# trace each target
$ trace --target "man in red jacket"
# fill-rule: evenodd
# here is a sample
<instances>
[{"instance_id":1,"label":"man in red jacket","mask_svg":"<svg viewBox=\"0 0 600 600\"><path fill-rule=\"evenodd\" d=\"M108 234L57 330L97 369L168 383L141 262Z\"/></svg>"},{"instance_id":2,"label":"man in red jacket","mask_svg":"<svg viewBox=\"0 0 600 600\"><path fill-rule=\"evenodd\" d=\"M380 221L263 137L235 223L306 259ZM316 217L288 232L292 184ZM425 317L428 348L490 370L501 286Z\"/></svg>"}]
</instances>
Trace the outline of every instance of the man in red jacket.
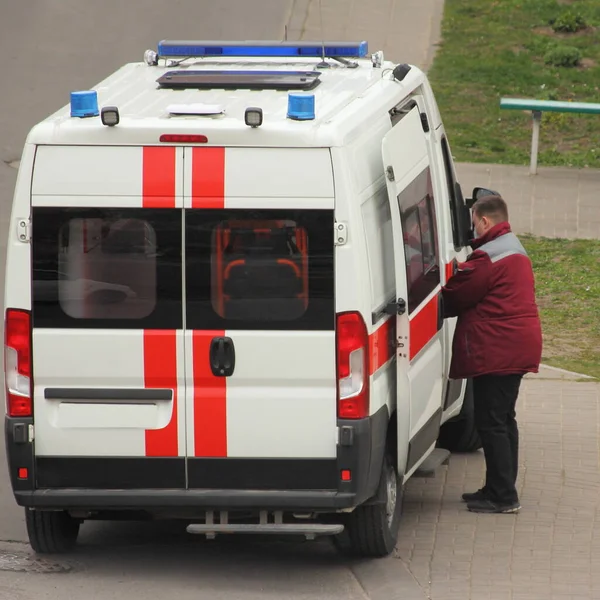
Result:
<instances>
[{"instance_id":1,"label":"man in red jacket","mask_svg":"<svg viewBox=\"0 0 600 600\"><path fill-rule=\"evenodd\" d=\"M500 196L491 195L479 198L473 206L473 225L476 238L470 243L473 251L443 289L445 317L458 317L453 343L450 377L454 379L473 378L475 422L482 441L486 464L485 486L476 492L463 494L469 510L476 512L499 513L515 513L521 508L515 485L518 467L518 430L515 418L515 408L522 376L528 372L537 372L541 361L542 345L541 326L535 296L534 277L531 262L518 238L511 231L506 203Z\"/></svg>"}]
</instances>

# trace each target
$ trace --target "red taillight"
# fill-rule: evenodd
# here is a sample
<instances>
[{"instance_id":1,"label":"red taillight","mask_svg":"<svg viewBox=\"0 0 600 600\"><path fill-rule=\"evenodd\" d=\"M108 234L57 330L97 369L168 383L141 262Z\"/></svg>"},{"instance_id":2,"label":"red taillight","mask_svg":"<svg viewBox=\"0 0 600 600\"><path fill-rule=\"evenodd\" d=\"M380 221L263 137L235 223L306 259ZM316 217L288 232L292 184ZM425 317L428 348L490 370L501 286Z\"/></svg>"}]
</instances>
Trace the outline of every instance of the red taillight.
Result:
<instances>
[{"instance_id":1,"label":"red taillight","mask_svg":"<svg viewBox=\"0 0 600 600\"><path fill-rule=\"evenodd\" d=\"M338 404L338 417L342 419L357 419L369 417L369 399L370 385L368 364L369 366L369 340L365 323L360 313L356 312L340 313L337 317L336 338L337 354Z\"/></svg>"},{"instance_id":2,"label":"red taillight","mask_svg":"<svg viewBox=\"0 0 600 600\"><path fill-rule=\"evenodd\" d=\"M169 143L206 143L209 141L205 135L189 134L164 134L160 136L160 142Z\"/></svg>"},{"instance_id":3,"label":"red taillight","mask_svg":"<svg viewBox=\"0 0 600 600\"><path fill-rule=\"evenodd\" d=\"M30 312L16 309L8 309L6 313L5 330L5 375L7 406L7 412L10 417L28 417L32 415L31 385L31 343Z\"/></svg>"}]
</instances>

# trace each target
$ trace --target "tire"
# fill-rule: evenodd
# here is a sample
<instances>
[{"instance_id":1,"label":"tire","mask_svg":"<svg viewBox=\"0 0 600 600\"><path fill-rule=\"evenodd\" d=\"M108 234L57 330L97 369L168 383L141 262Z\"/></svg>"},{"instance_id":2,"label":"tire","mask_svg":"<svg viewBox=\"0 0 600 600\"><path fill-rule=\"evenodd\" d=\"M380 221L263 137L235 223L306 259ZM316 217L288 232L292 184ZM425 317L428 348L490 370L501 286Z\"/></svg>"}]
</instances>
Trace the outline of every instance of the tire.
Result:
<instances>
[{"instance_id":1,"label":"tire","mask_svg":"<svg viewBox=\"0 0 600 600\"><path fill-rule=\"evenodd\" d=\"M445 449L453 453L474 453L482 447L481 440L475 425L473 392L472 381L468 381L462 408L460 414L455 418L443 424L440 430L437 446Z\"/></svg>"},{"instance_id":2,"label":"tire","mask_svg":"<svg viewBox=\"0 0 600 600\"><path fill-rule=\"evenodd\" d=\"M402 510L403 487L391 457L386 455L383 462L382 471L378 488L375 498L376 503L361 505L348 515L344 515L345 531L334 537L334 543L342 553L353 556L373 558L385 557L392 553L396 545Z\"/></svg>"},{"instance_id":3,"label":"tire","mask_svg":"<svg viewBox=\"0 0 600 600\"><path fill-rule=\"evenodd\" d=\"M80 528L80 522L74 519L64 511L45 511L25 509L26 524L30 545L37 554L51 554L68 552L75 546Z\"/></svg>"}]
</instances>

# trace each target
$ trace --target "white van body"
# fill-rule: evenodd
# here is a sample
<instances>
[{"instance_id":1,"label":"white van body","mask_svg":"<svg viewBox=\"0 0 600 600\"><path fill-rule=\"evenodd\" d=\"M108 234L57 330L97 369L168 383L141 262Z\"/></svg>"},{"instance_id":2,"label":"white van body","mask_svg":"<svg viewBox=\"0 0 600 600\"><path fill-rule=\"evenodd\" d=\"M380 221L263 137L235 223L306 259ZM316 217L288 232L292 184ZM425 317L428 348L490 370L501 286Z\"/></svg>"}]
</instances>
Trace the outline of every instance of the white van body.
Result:
<instances>
[{"instance_id":1,"label":"white van body","mask_svg":"<svg viewBox=\"0 0 600 600\"><path fill-rule=\"evenodd\" d=\"M72 547L82 520L120 517L187 518L190 532L294 532L309 536L326 534L362 555L379 556L391 553L397 535L403 485L414 474L426 474L448 454L438 447L446 429L445 449L473 450L471 417L462 407L469 382L448 379L454 319L444 320L440 293L457 260L466 258L469 215L456 180L451 153L431 87L419 68L385 62L381 53L338 60L316 57L279 57L262 55L187 57L171 62L161 56L124 66L95 87L99 106L118 109L119 123L105 126L100 116L76 117L68 105L33 128L26 140L14 196L7 251L5 298L6 322L7 447L12 486L17 503L25 508L31 545L37 552L57 552ZM300 93L314 97L314 117L288 118L290 86L306 86L307 75L319 84ZM156 83L166 74L187 78L176 90ZM260 107L262 124L246 125L245 110Z\"/></svg>"}]
</instances>

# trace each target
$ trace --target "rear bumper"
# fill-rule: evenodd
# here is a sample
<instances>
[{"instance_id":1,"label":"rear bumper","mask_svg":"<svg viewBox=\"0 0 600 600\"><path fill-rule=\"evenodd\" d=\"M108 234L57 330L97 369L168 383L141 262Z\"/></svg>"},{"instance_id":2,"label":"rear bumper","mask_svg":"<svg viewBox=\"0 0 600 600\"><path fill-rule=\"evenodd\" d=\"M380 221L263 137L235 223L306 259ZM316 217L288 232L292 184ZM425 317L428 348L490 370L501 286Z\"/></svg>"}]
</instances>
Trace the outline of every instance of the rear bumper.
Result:
<instances>
[{"instance_id":1,"label":"rear bumper","mask_svg":"<svg viewBox=\"0 0 600 600\"><path fill-rule=\"evenodd\" d=\"M356 494L331 491L306 492L233 490L101 490L65 489L52 489L27 492L15 492L16 501L22 507L56 509L63 508L89 510L165 510L197 508L219 510L264 509L294 511L298 510L326 512L352 507L357 504L358 499Z\"/></svg>"},{"instance_id":2,"label":"rear bumper","mask_svg":"<svg viewBox=\"0 0 600 600\"><path fill-rule=\"evenodd\" d=\"M31 508L100 511L120 511L143 510L154 512L164 510L175 514L180 510L182 514L192 509L213 510L276 510L314 512L330 512L355 507L371 499L374 495L380 478L389 420L387 408L383 408L367 419L338 422L339 437L336 456L329 459L241 459L235 458L203 459L132 457L35 457L34 443L17 433L32 420L7 419L5 427L8 463L14 496L18 505ZM351 471L349 482L341 477L342 471ZM28 477L21 479L18 474L25 467Z\"/></svg>"}]
</instances>

